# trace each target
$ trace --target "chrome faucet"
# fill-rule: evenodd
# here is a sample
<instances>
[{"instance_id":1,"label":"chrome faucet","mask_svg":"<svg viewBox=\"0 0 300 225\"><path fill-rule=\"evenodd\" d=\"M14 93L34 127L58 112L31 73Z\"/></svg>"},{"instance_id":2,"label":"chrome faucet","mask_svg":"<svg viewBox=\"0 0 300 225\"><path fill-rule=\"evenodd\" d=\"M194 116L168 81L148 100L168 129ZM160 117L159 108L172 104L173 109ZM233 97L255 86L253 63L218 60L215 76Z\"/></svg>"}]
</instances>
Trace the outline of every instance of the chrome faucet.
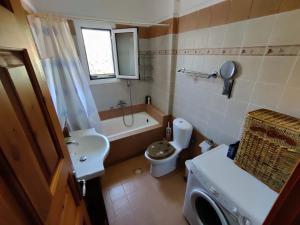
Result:
<instances>
[{"instance_id":1,"label":"chrome faucet","mask_svg":"<svg viewBox=\"0 0 300 225\"><path fill-rule=\"evenodd\" d=\"M127 105L127 103L125 101L121 100L120 99L117 105L117 106L121 108Z\"/></svg>"}]
</instances>

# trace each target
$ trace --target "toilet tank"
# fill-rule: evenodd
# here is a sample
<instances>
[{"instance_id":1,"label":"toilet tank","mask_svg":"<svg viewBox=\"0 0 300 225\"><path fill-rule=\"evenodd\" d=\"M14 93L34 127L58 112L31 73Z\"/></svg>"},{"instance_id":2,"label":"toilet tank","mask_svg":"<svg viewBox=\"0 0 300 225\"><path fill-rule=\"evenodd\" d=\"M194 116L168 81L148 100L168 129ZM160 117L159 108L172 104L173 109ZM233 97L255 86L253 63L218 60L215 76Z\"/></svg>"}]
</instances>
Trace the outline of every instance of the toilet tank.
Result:
<instances>
[{"instance_id":1,"label":"toilet tank","mask_svg":"<svg viewBox=\"0 0 300 225\"><path fill-rule=\"evenodd\" d=\"M173 140L178 147L182 149L184 149L188 147L190 140L193 128L191 124L185 120L181 118L176 118L173 122L173 136L174 140Z\"/></svg>"}]
</instances>

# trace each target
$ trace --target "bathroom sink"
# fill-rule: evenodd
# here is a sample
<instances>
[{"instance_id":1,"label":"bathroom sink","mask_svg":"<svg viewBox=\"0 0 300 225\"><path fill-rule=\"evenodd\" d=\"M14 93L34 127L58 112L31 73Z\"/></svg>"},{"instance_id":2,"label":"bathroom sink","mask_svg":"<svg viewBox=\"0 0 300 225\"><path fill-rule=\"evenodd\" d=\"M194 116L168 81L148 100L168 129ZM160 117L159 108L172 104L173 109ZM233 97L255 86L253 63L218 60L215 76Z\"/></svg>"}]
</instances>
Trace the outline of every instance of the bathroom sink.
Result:
<instances>
[{"instance_id":1,"label":"bathroom sink","mask_svg":"<svg viewBox=\"0 0 300 225\"><path fill-rule=\"evenodd\" d=\"M76 175L76 179L81 179L88 180L97 177L102 176L104 172L104 167L103 163L109 151L110 145L108 140L105 136L98 133L93 129L86 129L88 130L83 130L71 132L71 137L66 140L71 159Z\"/></svg>"}]
</instances>

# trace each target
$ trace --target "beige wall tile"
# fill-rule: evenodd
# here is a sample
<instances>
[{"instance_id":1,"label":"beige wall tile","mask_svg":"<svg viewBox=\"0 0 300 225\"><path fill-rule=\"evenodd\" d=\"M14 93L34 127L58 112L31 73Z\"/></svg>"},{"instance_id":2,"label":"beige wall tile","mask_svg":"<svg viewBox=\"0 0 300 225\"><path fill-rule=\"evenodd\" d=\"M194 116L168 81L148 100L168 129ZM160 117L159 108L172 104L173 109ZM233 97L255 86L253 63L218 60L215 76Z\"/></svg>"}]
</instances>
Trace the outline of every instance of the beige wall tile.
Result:
<instances>
[{"instance_id":1,"label":"beige wall tile","mask_svg":"<svg viewBox=\"0 0 300 225\"><path fill-rule=\"evenodd\" d=\"M246 102L234 99L231 99L227 101L228 107L226 113L226 118L230 118L230 119L240 123L242 123L247 112L247 110L248 102Z\"/></svg>"},{"instance_id":2,"label":"beige wall tile","mask_svg":"<svg viewBox=\"0 0 300 225\"><path fill-rule=\"evenodd\" d=\"M196 40L195 39L195 31L188 31L190 32L180 33L178 36L178 49L189 49L194 48Z\"/></svg>"},{"instance_id":3,"label":"beige wall tile","mask_svg":"<svg viewBox=\"0 0 300 225\"><path fill-rule=\"evenodd\" d=\"M260 106L260 107L275 108L279 101L283 87L281 85L277 85L261 83L257 83L253 91L253 94L250 100L250 103Z\"/></svg>"},{"instance_id":4,"label":"beige wall tile","mask_svg":"<svg viewBox=\"0 0 300 225\"><path fill-rule=\"evenodd\" d=\"M276 15L270 15L272 16L267 16L253 19L246 21L245 20L246 25L245 32L245 36L243 44L243 46L249 47L247 46L263 46L267 45L272 32L275 21Z\"/></svg>"},{"instance_id":5,"label":"beige wall tile","mask_svg":"<svg viewBox=\"0 0 300 225\"><path fill-rule=\"evenodd\" d=\"M279 84L283 85L287 80L296 60L296 57L290 56L267 56L269 57L265 57L262 63L261 69L259 73L259 81L262 82L275 84Z\"/></svg>"},{"instance_id":6,"label":"beige wall tile","mask_svg":"<svg viewBox=\"0 0 300 225\"><path fill-rule=\"evenodd\" d=\"M241 46L244 38L245 30L246 26L244 25L246 24L243 20L242 22L238 22L229 24L227 25L227 29L224 40L223 47L237 47Z\"/></svg>"},{"instance_id":7,"label":"beige wall tile","mask_svg":"<svg viewBox=\"0 0 300 225\"><path fill-rule=\"evenodd\" d=\"M210 28L209 32L209 36L208 40L207 47L215 47L213 48L223 47L225 32L226 34L227 26L225 25L220 25L222 26L218 26Z\"/></svg>"},{"instance_id":8,"label":"beige wall tile","mask_svg":"<svg viewBox=\"0 0 300 225\"><path fill-rule=\"evenodd\" d=\"M232 92L232 98L235 99L248 102L252 93L254 86L254 81L245 80L239 79L237 79L234 84Z\"/></svg>"},{"instance_id":9,"label":"beige wall tile","mask_svg":"<svg viewBox=\"0 0 300 225\"><path fill-rule=\"evenodd\" d=\"M300 85L300 61L296 64L297 56L264 56L214 55L177 55L175 69L184 67L195 71L210 72L218 70L225 60L233 60L237 62L239 72L233 90L231 100L221 95L223 84L221 79L210 80L200 79L196 80L190 77L178 73L175 75L174 69L169 70L163 69L170 62L162 57L156 57L155 62L155 79L151 88L154 98L154 103L164 110L168 110L165 103L171 100L165 97L168 89L168 85L173 84L171 73L175 76L174 95L168 94L174 98L172 110L174 116L184 118L191 122L195 128L218 143L225 143L229 144L239 139L246 113L250 110L264 107L298 116L298 108L292 104L299 98L298 92ZM275 43L287 44L299 37L287 38L280 32L286 32L289 28L284 27L289 23L300 15L300 9L297 15L291 12L278 15L266 16L245 21L186 32L178 34L178 49L197 48L213 48L251 46L262 46ZM260 14L270 14L270 8L268 10Z\"/></svg>"},{"instance_id":10,"label":"beige wall tile","mask_svg":"<svg viewBox=\"0 0 300 225\"><path fill-rule=\"evenodd\" d=\"M194 48L203 48L207 47L208 43L209 35L209 31L210 29L208 28L206 29L200 29L195 31L195 35L194 37L195 41Z\"/></svg>"},{"instance_id":11,"label":"beige wall tile","mask_svg":"<svg viewBox=\"0 0 300 225\"><path fill-rule=\"evenodd\" d=\"M240 56L237 60L237 61L239 65L240 74L239 78L246 80L255 81L258 75L258 72L261 66L263 58L262 56Z\"/></svg>"},{"instance_id":12,"label":"beige wall tile","mask_svg":"<svg viewBox=\"0 0 300 225\"><path fill-rule=\"evenodd\" d=\"M291 76L290 76L288 81L287 86L290 87L300 88L300 57L298 57L297 60L295 67L293 69Z\"/></svg>"},{"instance_id":13,"label":"beige wall tile","mask_svg":"<svg viewBox=\"0 0 300 225\"><path fill-rule=\"evenodd\" d=\"M270 38L269 45L287 45L300 44L300 9L296 10L295 10L279 14L277 14L275 22L274 30L273 31Z\"/></svg>"},{"instance_id":14,"label":"beige wall tile","mask_svg":"<svg viewBox=\"0 0 300 225\"><path fill-rule=\"evenodd\" d=\"M300 118L300 88L295 88L289 87L284 90L283 95L280 102L279 101L278 110L280 111L296 117Z\"/></svg>"}]
</instances>

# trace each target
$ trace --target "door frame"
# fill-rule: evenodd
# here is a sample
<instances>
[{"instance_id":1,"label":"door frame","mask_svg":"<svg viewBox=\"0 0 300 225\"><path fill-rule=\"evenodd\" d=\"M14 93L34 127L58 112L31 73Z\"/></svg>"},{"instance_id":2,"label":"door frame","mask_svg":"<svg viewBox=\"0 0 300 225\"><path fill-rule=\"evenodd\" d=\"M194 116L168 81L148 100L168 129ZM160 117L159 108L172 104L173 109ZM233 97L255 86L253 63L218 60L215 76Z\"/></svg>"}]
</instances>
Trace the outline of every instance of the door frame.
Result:
<instances>
[{"instance_id":1,"label":"door frame","mask_svg":"<svg viewBox=\"0 0 300 225\"><path fill-rule=\"evenodd\" d=\"M279 225L283 224L288 225L295 225L300 224L300 186L300 163L299 161L295 169L281 191L276 201L263 224L264 225Z\"/></svg>"}]
</instances>

